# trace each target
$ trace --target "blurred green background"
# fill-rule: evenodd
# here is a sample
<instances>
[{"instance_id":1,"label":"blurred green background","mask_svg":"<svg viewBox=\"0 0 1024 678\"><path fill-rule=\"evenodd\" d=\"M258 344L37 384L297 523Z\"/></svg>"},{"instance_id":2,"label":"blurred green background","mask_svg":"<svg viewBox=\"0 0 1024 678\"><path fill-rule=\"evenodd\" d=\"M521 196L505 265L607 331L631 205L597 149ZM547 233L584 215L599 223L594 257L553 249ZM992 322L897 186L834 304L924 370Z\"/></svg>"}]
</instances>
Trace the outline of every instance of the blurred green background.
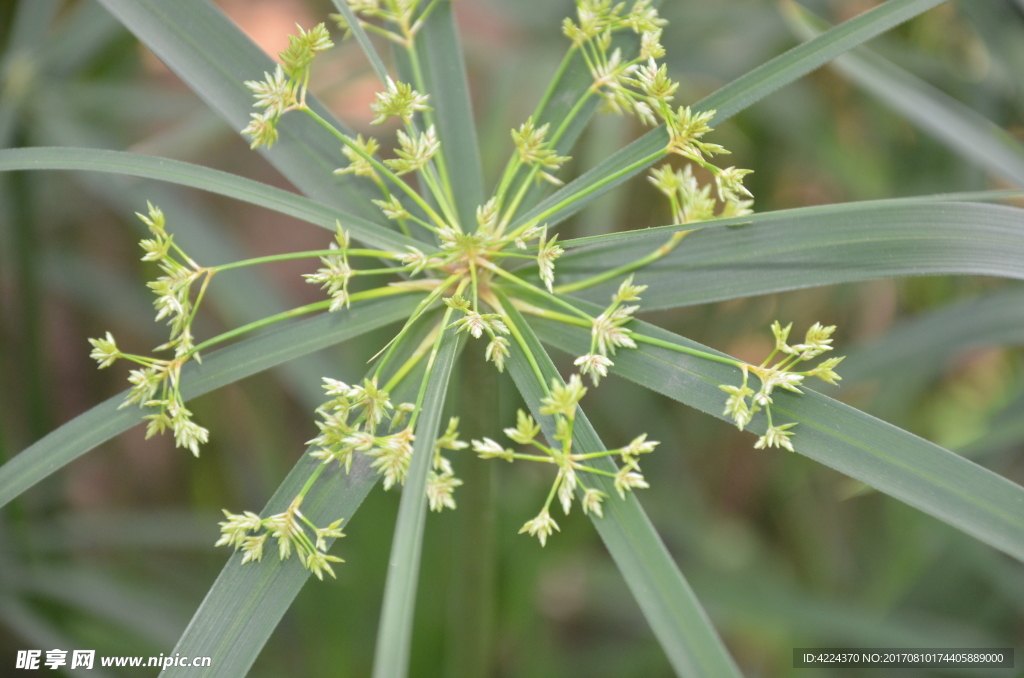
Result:
<instances>
[{"instance_id":1,"label":"blurred green background","mask_svg":"<svg viewBox=\"0 0 1024 678\"><path fill-rule=\"evenodd\" d=\"M663 443L645 468L653 486L638 496L747 676L868 676L878 671L791 669L793 646L1024 646L1024 567L939 522L796 454L754 451L748 434L612 376L583 403L603 440L622 445L642 429ZM11 672L17 648L95 648L100 655L168 653L229 554L214 548L219 508L258 510L315 434L312 411L320 399L319 376L356 380L387 332L360 339L197 399L193 410L213 435L200 460L136 428L73 463L0 512L0 674ZM125 348L143 352L162 341L144 282L154 273L139 260L137 218L148 199L163 208L179 243L206 263L327 245L323 230L225 198L112 175L48 172L0 176L0 460L9 458L62 423L125 388L125 369L95 370L86 340L111 329ZM550 478L540 470L458 459L460 511L430 515L416 619L412 676L670 677L670 667L588 520L575 511L545 548L516 532L546 495ZM1024 287L995 279L927 277L827 287L652 314L658 325L756 363L771 349L766 326L776 317L801 329L816 321L839 325L837 353L847 355L840 398L1024 483ZM55 145L120 149L187 160L288 188L288 184L93 0L0 0L0 147ZM728 163L749 168L758 210L1005 186L827 67L759 103L715 132L714 139L734 152ZM252 676L368 676L399 493L375 489L332 552L346 559L335 581L309 582L253 667ZM1024 4L1009 0L964 0L940 6L870 45L880 53L1024 139ZM508 131L530 113L567 47L558 24L573 8L571 0L460 0L456 6L466 50L488 181L492 185L512 146ZM683 82L676 101L695 101L797 42L773 2L755 0L666 0L669 72ZM321 296L300 278L305 264L293 262L217 279L196 329L200 337ZM313 90L357 131L367 132L375 81L356 45L347 42L318 60ZM282 50L296 21L307 27L334 10L328 0L218 0L218 4L267 52ZM594 203L565 227L567 237L666 224L668 207L645 181L636 181ZM597 118L574 151L571 174L592 166L641 132L632 119ZM464 432L499 438L518 404L513 386L501 383L498 403L461 393ZM820 0L803 3L835 24L878 3L869 0ZM1013 676L1020 672L990 670L940 675ZM906 678L933 674L903 669Z\"/></svg>"}]
</instances>

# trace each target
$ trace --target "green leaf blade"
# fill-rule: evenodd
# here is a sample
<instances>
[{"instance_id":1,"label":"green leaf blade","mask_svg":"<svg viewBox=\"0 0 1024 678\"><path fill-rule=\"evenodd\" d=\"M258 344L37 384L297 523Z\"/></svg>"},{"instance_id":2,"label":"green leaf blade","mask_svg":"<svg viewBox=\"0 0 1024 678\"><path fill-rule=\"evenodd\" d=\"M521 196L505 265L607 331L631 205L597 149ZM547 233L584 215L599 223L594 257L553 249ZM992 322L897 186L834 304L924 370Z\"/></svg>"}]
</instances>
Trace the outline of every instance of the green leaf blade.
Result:
<instances>
[{"instance_id":1,"label":"green leaf blade","mask_svg":"<svg viewBox=\"0 0 1024 678\"><path fill-rule=\"evenodd\" d=\"M406 482L403 488L389 562L374 660L373 678L404 678L408 672L413 622L423 538L427 514L426 486L443 412L448 384L462 341L455 328L444 331L426 387L423 405L417 425L413 451Z\"/></svg>"},{"instance_id":2,"label":"green leaf blade","mask_svg":"<svg viewBox=\"0 0 1024 678\"><path fill-rule=\"evenodd\" d=\"M636 282L649 285L642 306L647 311L810 287L888 277L951 274L1024 278L1024 210L1000 205L945 202L881 201L769 212L716 222L685 237L670 255L636 272ZM571 251L559 259L557 284L565 283L625 264L651 253L668 239L665 231L657 230L625 241L611 237L606 244ZM618 282L614 281L578 293L581 298L604 304Z\"/></svg>"},{"instance_id":3,"label":"green leaf blade","mask_svg":"<svg viewBox=\"0 0 1024 678\"><path fill-rule=\"evenodd\" d=\"M0 171L33 170L74 170L109 173L159 180L199 189L267 208L334 231L337 220L357 239L365 243L403 252L407 246L430 247L370 221L291 192L218 170L176 160L117 151L81 148L35 147L0 151Z\"/></svg>"}]
</instances>

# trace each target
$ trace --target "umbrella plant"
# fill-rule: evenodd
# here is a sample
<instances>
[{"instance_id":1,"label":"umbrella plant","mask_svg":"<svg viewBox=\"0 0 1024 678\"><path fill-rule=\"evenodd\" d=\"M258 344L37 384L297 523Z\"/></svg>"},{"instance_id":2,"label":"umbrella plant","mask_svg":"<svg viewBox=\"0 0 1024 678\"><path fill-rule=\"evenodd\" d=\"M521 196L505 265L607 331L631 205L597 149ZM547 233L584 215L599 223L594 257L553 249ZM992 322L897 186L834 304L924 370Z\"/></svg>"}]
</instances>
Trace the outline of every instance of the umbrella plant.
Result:
<instances>
[{"instance_id":1,"label":"umbrella plant","mask_svg":"<svg viewBox=\"0 0 1024 678\"><path fill-rule=\"evenodd\" d=\"M127 392L66 423L0 468L0 500L5 503L78 456L144 420L147 436L167 434L196 456L213 435L187 408L189 399L273 366L386 326L394 329L357 383L323 377L323 404L315 412L319 434L265 507L226 507L219 544L236 549L174 651L213 659L208 675L243 676L310 573L320 578L344 566L333 541L359 528L355 510L377 482L401 492L377 641L374 676L406 675L426 514L457 507L461 481L450 462L457 454L550 468L547 498L521 530L545 544L559 531L558 516L578 509L589 516L679 676L731 676L739 670L641 507L636 491L650 486L641 463L659 445L640 430L625 445L609 447L596 435L580 403L611 372L752 432L752 448L806 455L1017 558L1024 559L1024 490L984 467L806 387L814 379L836 385L842 357L829 357L835 326L772 323L773 351L750 364L635 318L636 312L886 276L950 273L1023 277L1020 210L995 203L1003 193L950 194L759 213L744 181L748 171L729 165L712 128L775 90L910 18L940 4L942 0L892 0L831 29L789 4L787 11L810 39L703 99L684 103L664 62L663 21L653 1L580 0L564 22L565 56L531 115L510 131L513 149L495 186L485 187L462 55L450 0L334 0L339 14L296 31L275 64L206 0L100 0L103 4L306 195L302 196L202 166L123 152L41 147L0 152L0 170L77 169L149 177L212 191L327 228L322 248L215 264L175 243L174 214L149 203L138 214L149 231L141 255L162 273L150 283L158 319L167 319L170 336L150 354L127 349L110 333L90 341L101 369L121 360L134 363ZM211 337L194 336L193 322L207 292L237 270L285 260L306 260L306 281L324 289L325 300L282 312ZM318 55L345 38L358 41L379 80L373 124L391 123L394 135L363 136L334 118L308 89ZM525 403L502 437L461 438L459 415L444 417L453 368L460 359L510 374ZM654 185L671 216L666 226L565 240L558 227L599 196L638 176ZM604 113L632 116L650 131L571 181L563 168L591 117ZM1024 155L1009 137L931 96L978 144L989 146L1000 173L1021 176ZM886 72L849 54L842 63L880 88ZM547 346L572 355L571 370L557 371ZM392 47L391 70L376 50L380 43Z\"/></svg>"}]
</instances>

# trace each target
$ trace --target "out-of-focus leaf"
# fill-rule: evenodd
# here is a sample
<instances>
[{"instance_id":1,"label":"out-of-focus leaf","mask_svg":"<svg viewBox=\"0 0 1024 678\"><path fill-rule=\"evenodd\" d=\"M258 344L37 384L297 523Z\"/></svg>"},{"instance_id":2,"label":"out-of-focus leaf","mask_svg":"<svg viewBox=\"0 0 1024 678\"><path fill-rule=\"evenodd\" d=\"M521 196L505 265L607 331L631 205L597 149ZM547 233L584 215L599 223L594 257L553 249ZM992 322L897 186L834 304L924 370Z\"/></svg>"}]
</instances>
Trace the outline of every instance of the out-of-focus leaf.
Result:
<instances>
[{"instance_id":1,"label":"out-of-focus leaf","mask_svg":"<svg viewBox=\"0 0 1024 678\"><path fill-rule=\"evenodd\" d=\"M1024 186L1024 144L977 112L893 63L865 48L859 48L837 58L832 66L909 120L966 159L1019 186ZM826 24L791 0L787 0L783 6L787 17L802 38L811 39L828 28Z\"/></svg>"},{"instance_id":2,"label":"out-of-focus leaf","mask_svg":"<svg viewBox=\"0 0 1024 678\"><path fill-rule=\"evenodd\" d=\"M904 321L876 340L848 353L841 367L844 381L852 382L880 377L909 369L919 376L922 370L933 376L948 365L948 360L959 352L975 348L1024 344L1024 289L1015 287L990 293Z\"/></svg>"},{"instance_id":3,"label":"out-of-focus leaf","mask_svg":"<svg viewBox=\"0 0 1024 678\"><path fill-rule=\"evenodd\" d=\"M41 617L22 601L10 595L6 595L0 599L0 625L4 626L28 646L38 648L74 648L76 644L48 621ZM77 668L71 671L69 660L66 674L76 678L111 678L112 674L100 667L97 661L92 669ZM40 659L45 660L45 655Z\"/></svg>"}]
</instances>

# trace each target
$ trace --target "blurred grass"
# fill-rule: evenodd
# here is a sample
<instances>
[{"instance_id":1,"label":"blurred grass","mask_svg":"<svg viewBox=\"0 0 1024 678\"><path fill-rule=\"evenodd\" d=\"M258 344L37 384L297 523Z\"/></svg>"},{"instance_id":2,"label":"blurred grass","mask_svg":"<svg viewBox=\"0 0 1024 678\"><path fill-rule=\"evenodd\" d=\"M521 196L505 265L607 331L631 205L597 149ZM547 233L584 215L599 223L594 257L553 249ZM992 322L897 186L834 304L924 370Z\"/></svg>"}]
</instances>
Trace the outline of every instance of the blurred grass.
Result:
<instances>
[{"instance_id":1,"label":"blurred grass","mask_svg":"<svg viewBox=\"0 0 1024 678\"><path fill-rule=\"evenodd\" d=\"M852 496L848 479L795 455L753 452L749 435L612 376L585 403L596 430L610 444L622 444L639 428L664 444L648 463L652 487L638 496L748 676L790 676L791 647L807 645L1024 643L1024 591L1021 565L878 493ZM163 441L130 432L85 457L0 515L0 663L44 636L107 654L166 653L228 554L212 550L215 511L264 503L314 432L308 394L320 372L355 380L383 332L318 355L319 364L284 378L262 375L196 401L196 412L214 434L200 461L188 459ZM153 199L179 202L182 223L253 256L325 243L322 230L199 193L57 173L0 179L0 457L10 456L49 429L122 389L124 374L95 371L84 340L111 328L127 346L143 348L155 342L131 213ZM428 519L412 654L413 676L670 676L670 667L591 526L581 514L569 515L547 549L515 533L546 493L545 477L532 468L483 466L468 457L456 461L458 475L490 485L490 499L476 487L459 488L460 511ZM283 180L90 0L60 4L35 38L9 35L15 11L38 0L0 0L1 60L0 143L48 144L57 139L186 159L288 187ZM827 67L777 93L716 130L716 140L735 151L730 163L756 170L749 180L759 210L950 191L1004 187ZM844 382L845 399L941 444L991 444L983 463L1018 482L1024 481L1020 335L1001 335ZM840 354L885 341L895 329L942 313L945 306L1020 291L1002 280L930 277L835 286L657 313L658 324L709 346L758 361L769 343L763 328L776 316L802 327L817 320L840 325ZM252 676L364 676L370 668L398 494L376 490L366 500L360 520L334 550L347 560L336 581L308 584L254 666ZM873 49L1021 138L1024 133L1024 13L1017 2L964 0L939 7L870 45ZM492 185L511 145L507 132L530 112L565 50L557 25L573 4L567 0L463 0L458 5L484 159L485 186ZM795 43L773 2L759 0L665 3L670 69L683 83L677 100L694 101ZM602 199L567 225L565 238L665 223L668 211L645 181L635 181ZM317 87L340 116L367 108L372 75L353 44L344 44L318 72ZM329 0L223 4L256 39L287 33L293 23L333 12ZM629 121L606 117L589 129L572 155L580 173L641 131ZM318 299L294 266L281 266L260 281L283 304ZM499 420L461 409L480 435L498 437L518 403L504 377ZM125 590L120 617L83 598L89 576ZM834 24L873 4L856 0L818 0L804 4ZM28 90L11 89L14 53L38 75ZM236 321L230 300L201 319L210 331ZM487 625L473 644L463 638L474 618ZM861 676L864 671L803 672L799 676ZM467 644L487 649L468 662ZM367 117L346 120L365 133Z\"/></svg>"}]
</instances>

